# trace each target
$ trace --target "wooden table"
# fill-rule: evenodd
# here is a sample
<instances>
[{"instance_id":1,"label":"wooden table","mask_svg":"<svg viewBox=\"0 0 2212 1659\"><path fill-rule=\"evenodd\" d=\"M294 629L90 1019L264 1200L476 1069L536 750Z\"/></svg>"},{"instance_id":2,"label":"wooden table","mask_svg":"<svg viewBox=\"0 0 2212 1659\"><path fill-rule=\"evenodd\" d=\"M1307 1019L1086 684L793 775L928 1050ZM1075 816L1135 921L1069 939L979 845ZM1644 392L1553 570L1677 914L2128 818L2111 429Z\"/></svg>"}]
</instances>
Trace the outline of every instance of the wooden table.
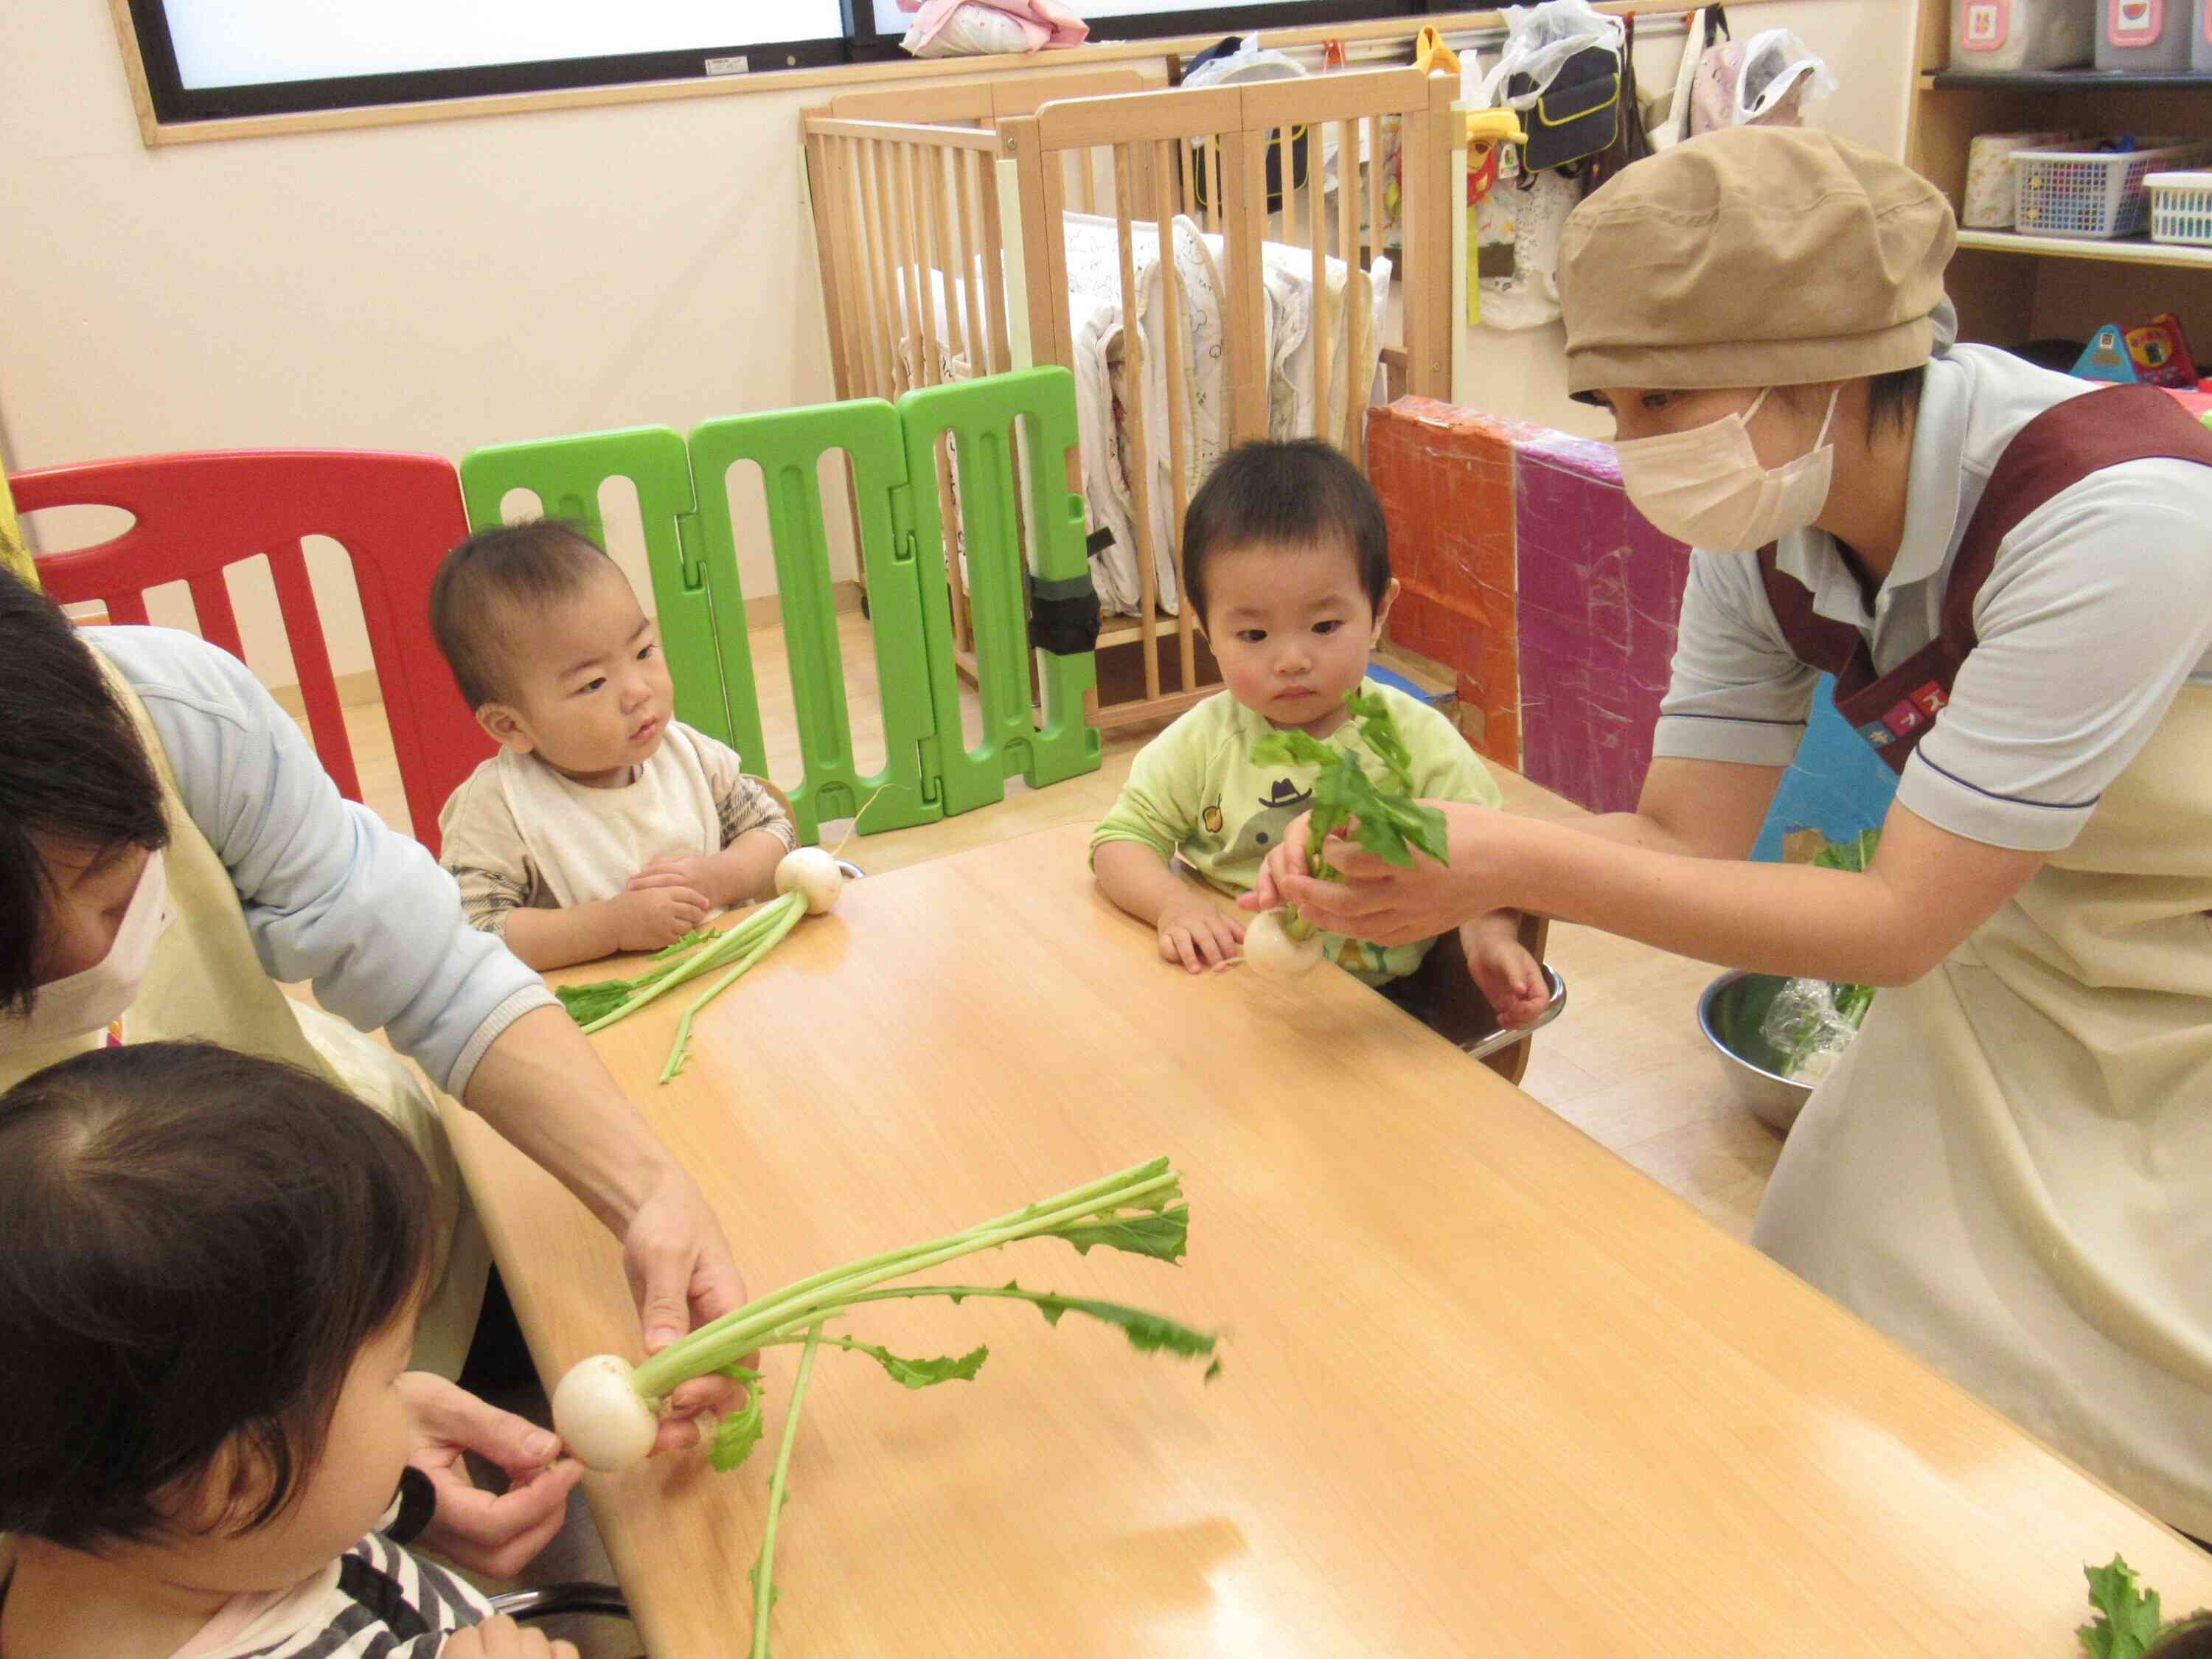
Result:
<instances>
[{"instance_id":1,"label":"wooden table","mask_svg":"<svg viewBox=\"0 0 2212 1659\"><path fill-rule=\"evenodd\" d=\"M685 1073L656 1087L681 999L672 997L596 1039L612 1067L719 1207L756 1293L872 1250L938 1236L1159 1153L1177 1161L1192 1203L1192 1253L1181 1267L1042 1242L966 1266L973 1279L1112 1295L1230 1333L1221 1378L1013 1304L884 1304L848 1328L913 1355L992 1347L981 1379L908 1394L861 1358L823 1351L801 1427L777 1558L780 1656L2070 1656L2087 1607L2081 1565L2123 1552L2176 1611L2212 1602L2212 1562L1348 978L1323 972L1290 992L1242 970L1194 980L1157 963L1152 935L1096 896L1073 828L859 882L700 1020ZM768 1440L734 1476L676 1458L588 1485L595 1513L655 1659L741 1654L753 1559L796 1349L770 1351ZM636 1339L615 1244L562 1189L464 1115L458 1139L493 1243L544 1374Z\"/></svg>"}]
</instances>

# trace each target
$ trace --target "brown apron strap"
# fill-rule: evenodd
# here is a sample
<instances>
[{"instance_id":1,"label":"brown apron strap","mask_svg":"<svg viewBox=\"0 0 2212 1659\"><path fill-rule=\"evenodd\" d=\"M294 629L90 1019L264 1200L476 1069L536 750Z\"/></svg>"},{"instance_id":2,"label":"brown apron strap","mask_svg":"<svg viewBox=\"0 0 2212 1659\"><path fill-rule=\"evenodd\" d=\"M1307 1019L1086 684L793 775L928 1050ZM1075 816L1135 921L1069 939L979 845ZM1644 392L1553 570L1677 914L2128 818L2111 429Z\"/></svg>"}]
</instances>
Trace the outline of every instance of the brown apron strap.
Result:
<instances>
[{"instance_id":1,"label":"brown apron strap","mask_svg":"<svg viewBox=\"0 0 2212 1659\"><path fill-rule=\"evenodd\" d=\"M1856 627L1815 613L1810 591L1799 580L1778 569L1776 544L1769 543L1756 554L1765 592L1786 641L1798 660L1843 678L1866 649Z\"/></svg>"},{"instance_id":2,"label":"brown apron strap","mask_svg":"<svg viewBox=\"0 0 2212 1659\"><path fill-rule=\"evenodd\" d=\"M2160 387L2138 385L2110 387L2069 399L2046 410L2023 426L2001 455L1966 530L1943 598L1942 629L1962 658L1978 642L1972 620L1974 606L2005 538L2027 518L2081 480L2109 467L2138 460L2172 459L2212 465L2212 434Z\"/></svg>"},{"instance_id":3,"label":"brown apron strap","mask_svg":"<svg viewBox=\"0 0 2212 1659\"><path fill-rule=\"evenodd\" d=\"M1787 644L1798 660L1836 676L1836 708L1899 773L1950 697L1959 670L1977 642L1973 611L2003 541L2022 521L2068 488L2108 467L2142 459L2174 459L2212 466L2212 434L2161 388L2134 385L2092 392L2053 405L2023 425L2002 453L1970 520L1947 581L1938 637L1885 674L1878 674L1856 627L1815 614L1808 589L1778 568L1772 544L1758 553L1765 591Z\"/></svg>"}]
</instances>

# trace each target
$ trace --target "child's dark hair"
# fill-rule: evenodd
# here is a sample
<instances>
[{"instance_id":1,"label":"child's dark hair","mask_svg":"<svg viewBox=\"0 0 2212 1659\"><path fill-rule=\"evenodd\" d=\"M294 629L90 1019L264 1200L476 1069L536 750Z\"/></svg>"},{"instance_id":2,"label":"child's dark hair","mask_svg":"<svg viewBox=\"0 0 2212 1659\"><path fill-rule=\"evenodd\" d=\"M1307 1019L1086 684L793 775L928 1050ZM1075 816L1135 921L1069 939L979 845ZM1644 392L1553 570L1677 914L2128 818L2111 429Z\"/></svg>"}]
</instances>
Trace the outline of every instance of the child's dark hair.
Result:
<instances>
[{"instance_id":1,"label":"child's dark hair","mask_svg":"<svg viewBox=\"0 0 2212 1659\"><path fill-rule=\"evenodd\" d=\"M2174 1627L2161 1639L2154 1643L2148 1652L2148 1659L2212 1659L2212 1615L2199 1613L2191 1616L2190 1620Z\"/></svg>"},{"instance_id":2,"label":"child's dark hair","mask_svg":"<svg viewBox=\"0 0 2212 1659\"><path fill-rule=\"evenodd\" d=\"M480 531L451 550L434 577L430 595L430 622L434 637L471 709L499 699L503 662L498 642L514 624L502 612L518 606L536 610L569 596L608 564L607 556L575 522L560 520L540 520Z\"/></svg>"},{"instance_id":3,"label":"child's dark hair","mask_svg":"<svg viewBox=\"0 0 2212 1659\"><path fill-rule=\"evenodd\" d=\"M425 1285L432 1253L428 1175L409 1142L374 1110L317 1075L210 1044L152 1042L94 1050L33 1074L0 1097L0 1526L70 1547L157 1535L173 1523L161 1507L236 1442L233 1489L222 1494L227 1526L249 1531L282 1515L320 1456L341 1386L360 1351L411 1307Z\"/></svg>"},{"instance_id":4,"label":"child's dark hair","mask_svg":"<svg viewBox=\"0 0 2212 1659\"><path fill-rule=\"evenodd\" d=\"M157 850L169 839L161 787L131 716L106 678L96 656L53 603L0 564L0 1012L28 1013L35 1000L38 942L52 886L40 843L103 853L126 845Z\"/></svg>"},{"instance_id":5,"label":"child's dark hair","mask_svg":"<svg viewBox=\"0 0 2212 1659\"><path fill-rule=\"evenodd\" d=\"M1183 551L1186 592L1201 622L1208 614L1206 560L1215 552L1261 543L1291 548L1341 544L1352 551L1370 605L1379 609L1391 581L1387 532L1381 507L1370 484L1347 457L1322 441L1310 439L1288 441L1259 441L1238 446L1224 457L1189 503L1184 521Z\"/></svg>"}]
</instances>

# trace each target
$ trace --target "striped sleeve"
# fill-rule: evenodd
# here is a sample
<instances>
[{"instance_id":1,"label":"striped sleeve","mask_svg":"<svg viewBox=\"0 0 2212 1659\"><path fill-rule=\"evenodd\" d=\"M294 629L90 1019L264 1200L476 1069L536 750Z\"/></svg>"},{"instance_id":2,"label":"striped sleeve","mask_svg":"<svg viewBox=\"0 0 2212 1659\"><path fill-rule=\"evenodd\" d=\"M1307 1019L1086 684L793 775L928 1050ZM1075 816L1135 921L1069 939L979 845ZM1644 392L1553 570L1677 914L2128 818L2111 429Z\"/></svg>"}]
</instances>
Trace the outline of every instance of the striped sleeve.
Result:
<instances>
[{"instance_id":1,"label":"striped sleeve","mask_svg":"<svg viewBox=\"0 0 2212 1659\"><path fill-rule=\"evenodd\" d=\"M726 849L746 834L765 830L775 835L788 851L797 847L797 831L789 817L758 779L745 775L738 752L706 734L690 729L690 734L717 809L721 846Z\"/></svg>"},{"instance_id":2,"label":"striped sleeve","mask_svg":"<svg viewBox=\"0 0 2212 1659\"><path fill-rule=\"evenodd\" d=\"M544 885L529 857L525 841L492 769L496 763L487 763L467 778L448 800L440 815L441 863L459 889L462 914L471 927L501 939L511 911L541 902Z\"/></svg>"},{"instance_id":3,"label":"striped sleeve","mask_svg":"<svg viewBox=\"0 0 2212 1659\"><path fill-rule=\"evenodd\" d=\"M206 1659L433 1659L454 1632L477 1624L492 1611L489 1601L455 1575L396 1546L380 1534L370 1534L339 1559L335 1575L325 1577L320 1594L307 1603L288 1608L295 1627L276 1639L206 1656Z\"/></svg>"}]
</instances>

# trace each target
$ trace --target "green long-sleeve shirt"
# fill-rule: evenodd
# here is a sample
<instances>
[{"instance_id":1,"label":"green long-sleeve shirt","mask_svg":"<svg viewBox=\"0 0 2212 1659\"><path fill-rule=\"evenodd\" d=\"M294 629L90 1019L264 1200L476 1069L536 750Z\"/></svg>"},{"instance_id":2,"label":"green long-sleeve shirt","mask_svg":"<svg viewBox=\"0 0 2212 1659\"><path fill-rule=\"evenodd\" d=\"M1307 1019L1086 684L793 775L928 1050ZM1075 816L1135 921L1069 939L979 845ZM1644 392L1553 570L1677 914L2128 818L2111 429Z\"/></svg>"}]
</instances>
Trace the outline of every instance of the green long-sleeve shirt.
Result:
<instances>
[{"instance_id":1,"label":"green long-sleeve shirt","mask_svg":"<svg viewBox=\"0 0 2212 1659\"><path fill-rule=\"evenodd\" d=\"M1113 809L1093 832L1091 850L1114 841L1137 842L1170 860L1178 854L1207 882L1227 894L1243 894L1254 886L1260 865L1292 822L1309 807L1316 769L1309 765L1261 766L1250 759L1254 744L1274 727L1224 691L1182 715L1140 752ZM1412 757L1413 793L1417 798L1463 802L1493 808L1503 805L1498 787L1457 730L1439 713L1396 690L1368 681L1360 690L1384 698ZM1371 985L1410 974L1419 966L1431 941L1389 947L1324 935L1328 957ZM1326 741L1358 756L1370 776L1380 782L1387 775L1382 763L1362 741L1356 722L1346 720Z\"/></svg>"}]
</instances>

